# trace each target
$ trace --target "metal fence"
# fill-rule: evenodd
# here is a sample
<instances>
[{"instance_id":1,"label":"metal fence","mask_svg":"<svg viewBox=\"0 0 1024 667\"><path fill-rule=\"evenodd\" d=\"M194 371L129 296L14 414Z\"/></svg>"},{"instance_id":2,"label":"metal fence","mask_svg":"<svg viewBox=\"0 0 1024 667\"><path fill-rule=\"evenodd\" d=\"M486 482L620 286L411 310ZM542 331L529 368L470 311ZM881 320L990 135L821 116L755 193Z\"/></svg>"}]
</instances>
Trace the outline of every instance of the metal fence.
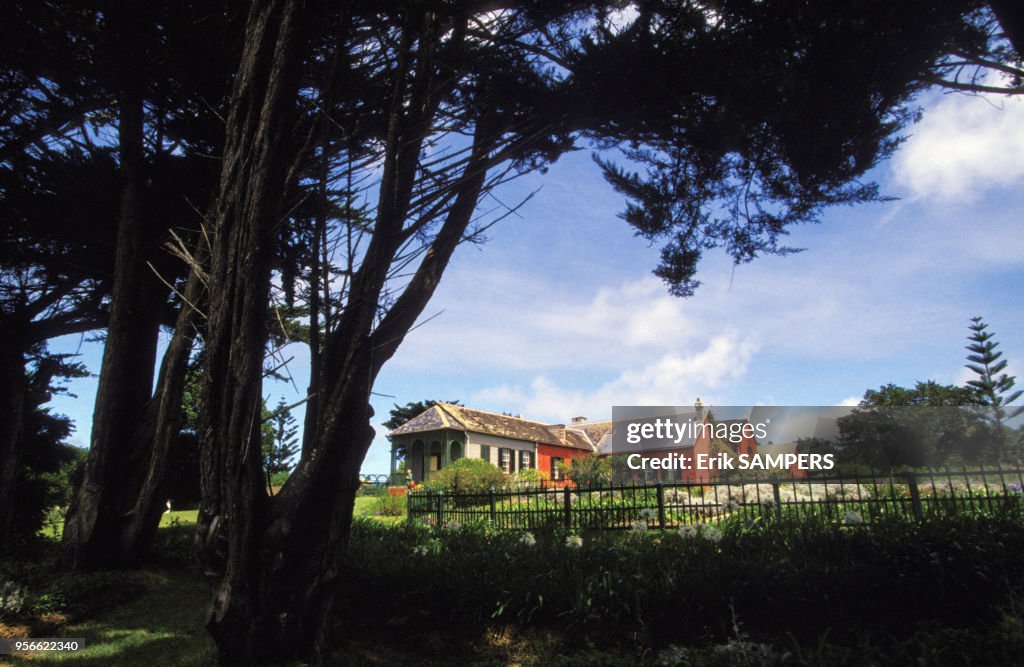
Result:
<instances>
[{"instance_id":1,"label":"metal fence","mask_svg":"<svg viewBox=\"0 0 1024 667\"><path fill-rule=\"evenodd\" d=\"M485 522L504 530L532 530L548 526L561 526L570 529L635 529L641 522L650 528L673 528L696 523L712 523L729 519L753 520L764 516L813 518L848 523L867 523L894 516L921 520L934 515L990 513L1022 510L1023 504L1024 469L995 469L979 470L927 470L799 479L757 478L713 481L700 483L673 482L650 485L621 485L572 488L542 485L477 493L449 493L426 490L413 492L407 495L408 519L434 525L467 524Z\"/></svg>"}]
</instances>

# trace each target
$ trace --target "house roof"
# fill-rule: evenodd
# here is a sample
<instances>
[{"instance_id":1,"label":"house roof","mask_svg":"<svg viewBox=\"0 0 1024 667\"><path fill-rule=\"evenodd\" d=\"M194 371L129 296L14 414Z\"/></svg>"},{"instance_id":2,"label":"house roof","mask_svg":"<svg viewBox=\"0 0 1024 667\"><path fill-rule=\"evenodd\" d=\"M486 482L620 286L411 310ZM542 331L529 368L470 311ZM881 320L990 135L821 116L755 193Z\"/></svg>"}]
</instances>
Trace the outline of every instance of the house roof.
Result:
<instances>
[{"instance_id":1,"label":"house roof","mask_svg":"<svg viewBox=\"0 0 1024 667\"><path fill-rule=\"evenodd\" d=\"M444 403L439 403L390 432L392 436L432 431L446 428L490 435L525 441L592 451L593 447L588 439L577 432L575 427L545 424L541 422Z\"/></svg>"},{"instance_id":2,"label":"house roof","mask_svg":"<svg viewBox=\"0 0 1024 667\"><path fill-rule=\"evenodd\" d=\"M576 423L566 428L577 433L584 438L592 448L596 448L604 436L610 434L612 430L612 420L606 420L602 421Z\"/></svg>"}]
</instances>

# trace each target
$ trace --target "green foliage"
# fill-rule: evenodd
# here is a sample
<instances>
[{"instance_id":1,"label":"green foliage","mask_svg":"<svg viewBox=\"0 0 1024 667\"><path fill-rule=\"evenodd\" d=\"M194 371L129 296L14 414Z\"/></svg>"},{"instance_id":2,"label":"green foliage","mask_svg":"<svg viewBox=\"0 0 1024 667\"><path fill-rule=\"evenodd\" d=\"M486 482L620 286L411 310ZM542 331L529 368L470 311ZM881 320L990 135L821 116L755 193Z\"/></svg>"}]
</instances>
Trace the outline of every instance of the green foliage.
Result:
<instances>
[{"instance_id":1,"label":"green foliage","mask_svg":"<svg viewBox=\"0 0 1024 667\"><path fill-rule=\"evenodd\" d=\"M387 516L391 517L404 516L406 512L406 498L403 496L394 496L386 494L375 498L372 507L372 513L377 516Z\"/></svg>"},{"instance_id":2,"label":"green foliage","mask_svg":"<svg viewBox=\"0 0 1024 667\"><path fill-rule=\"evenodd\" d=\"M343 594L349 603L340 606L354 633L391 622L411 633L436 631L439 617L451 633L472 636L492 627L563 629L579 639L660 649L670 645L697 646L748 638L753 641L786 637L809 643L826 634L834 641L854 642L868 632L897 637L911 636L921 624L953 624L960 628L984 628L999 621L1024 585L1024 562L1017 556L1024 547L1024 526L1019 515L939 518L922 523L893 519L867 526L846 526L798 519L757 522L727 522L716 530L571 534L556 528L532 534L494 531L485 526L433 529L410 523L390 528L365 522L354 525L345 572L353 578ZM828 600L828 613L822 613L821 600Z\"/></svg>"},{"instance_id":3,"label":"green foliage","mask_svg":"<svg viewBox=\"0 0 1024 667\"><path fill-rule=\"evenodd\" d=\"M968 38L959 10L916 2L858 5L856 22L829 3L803 2L794 4L730 3L716 5L714 27L702 4L667 3L649 11L644 25L656 25L657 57L645 51L651 42L644 31L616 31L588 45L586 59L573 76L589 99L610 109L605 127L618 139L629 164L623 167L602 156L595 157L609 183L629 200L621 217L644 239L664 244L656 272L676 295L689 296L698 285L696 270L705 251L721 247L738 265L765 254L785 254L797 250L782 244L788 227L817 220L825 207L880 199L877 188L859 178L897 147L899 131L917 116L908 101L913 89L896 82L928 76L939 45L934 40L940 33L953 43ZM704 67L693 68L694 57L712 67L725 52L732 66L708 77ZM629 76L611 76L608 72L626 66Z\"/></svg>"},{"instance_id":4,"label":"green foliage","mask_svg":"<svg viewBox=\"0 0 1024 667\"><path fill-rule=\"evenodd\" d=\"M65 380L88 375L82 365L68 360L71 355L52 355L41 345L35 347L29 358L22 431L24 452L21 462L10 530L12 539L5 540L7 547L18 541L33 539L55 508L68 506L72 492L72 475L80 463L84 461L87 452L65 442L74 430L71 420L66 416L54 413L44 405L56 394L67 394Z\"/></svg>"},{"instance_id":5,"label":"green foliage","mask_svg":"<svg viewBox=\"0 0 1024 667\"><path fill-rule=\"evenodd\" d=\"M867 390L860 404L861 407L873 407L886 406L897 407L920 406L969 406L978 404L977 394L970 389L953 385L942 385L930 380L925 382L918 382L912 390L892 384L888 384L877 390Z\"/></svg>"},{"instance_id":6,"label":"green foliage","mask_svg":"<svg viewBox=\"0 0 1024 667\"><path fill-rule=\"evenodd\" d=\"M457 493L486 493L492 488L503 488L507 482L503 471L492 463L474 458L460 458L450 464L439 472L436 479L440 488Z\"/></svg>"},{"instance_id":7,"label":"green foliage","mask_svg":"<svg viewBox=\"0 0 1024 667\"><path fill-rule=\"evenodd\" d=\"M534 487L550 480L550 475L542 471L534 468L521 470L511 477L512 485L519 487Z\"/></svg>"},{"instance_id":8,"label":"green foliage","mask_svg":"<svg viewBox=\"0 0 1024 667\"><path fill-rule=\"evenodd\" d=\"M564 476L582 487L604 486L610 484L612 477L612 462L605 457L588 456L565 460L561 463Z\"/></svg>"},{"instance_id":9,"label":"green foliage","mask_svg":"<svg viewBox=\"0 0 1024 667\"><path fill-rule=\"evenodd\" d=\"M883 469L902 466L927 467L980 462L985 452L978 426L977 412L968 408L979 404L977 394L970 389L928 381L917 383L913 389L890 384L866 392L859 406L849 415L838 421L841 437L836 459L842 471L862 466Z\"/></svg>"},{"instance_id":10,"label":"green foliage","mask_svg":"<svg viewBox=\"0 0 1024 667\"><path fill-rule=\"evenodd\" d=\"M292 461L299 452L296 421L282 397L273 411L268 411L264 405L263 412L263 422L261 426L261 435L264 469L267 479L268 488L274 486L274 476L286 472L285 479L292 465Z\"/></svg>"},{"instance_id":11,"label":"green foliage","mask_svg":"<svg viewBox=\"0 0 1024 667\"><path fill-rule=\"evenodd\" d=\"M1004 373L1009 361L1002 358L1002 352L996 350L998 343L993 340L994 333L987 331L988 325L979 317L973 317L969 328L972 332L969 338L971 344L967 346L969 352L966 367L978 375L977 379L968 381L967 384L974 389L981 403L991 409L990 423L994 432L992 440L997 460L1001 460L1010 452L1017 449L1019 437L1004 430L1005 422L1018 416L1024 411L1024 406L1010 406L1024 394L1022 390L1014 390L1015 377Z\"/></svg>"}]
</instances>

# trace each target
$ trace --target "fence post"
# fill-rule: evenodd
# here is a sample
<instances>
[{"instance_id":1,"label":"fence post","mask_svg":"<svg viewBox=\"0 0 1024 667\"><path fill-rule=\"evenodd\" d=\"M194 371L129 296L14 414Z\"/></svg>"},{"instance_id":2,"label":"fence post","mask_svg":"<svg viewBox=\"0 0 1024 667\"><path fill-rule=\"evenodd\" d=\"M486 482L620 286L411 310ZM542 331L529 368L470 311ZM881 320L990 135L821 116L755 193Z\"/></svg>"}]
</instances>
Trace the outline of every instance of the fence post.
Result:
<instances>
[{"instance_id":1,"label":"fence post","mask_svg":"<svg viewBox=\"0 0 1024 667\"><path fill-rule=\"evenodd\" d=\"M411 523L413 520L413 513L412 490L407 487L406 494L407 523Z\"/></svg>"},{"instance_id":2,"label":"fence post","mask_svg":"<svg viewBox=\"0 0 1024 667\"><path fill-rule=\"evenodd\" d=\"M489 493L490 511L490 521L493 527L496 523L496 501L495 490L494 486L492 486Z\"/></svg>"},{"instance_id":3,"label":"fence post","mask_svg":"<svg viewBox=\"0 0 1024 667\"><path fill-rule=\"evenodd\" d=\"M436 525L439 529L443 524L443 512L444 492L440 490L437 494L437 518Z\"/></svg>"},{"instance_id":4,"label":"fence post","mask_svg":"<svg viewBox=\"0 0 1024 667\"><path fill-rule=\"evenodd\" d=\"M780 485L778 481L773 481L772 483L773 495L775 507L776 519L781 521L782 517L781 500Z\"/></svg>"},{"instance_id":5,"label":"fence post","mask_svg":"<svg viewBox=\"0 0 1024 667\"><path fill-rule=\"evenodd\" d=\"M916 478L916 472L910 471L906 473L913 512L915 519L919 521L923 519L923 514L920 496Z\"/></svg>"},{"instance_id":6,"label":"fence post","mask_svg":"<svg viewBox=\"0 0 1024 667\"><path fill-rule=\"evenodd\" d=\"M665 508L664 499L664 489L663 484L659 482L656 486L656 493L658 509L658 520L660 529L664 530L666 526Z\"/></svg>"},{"instance_id":7,"label":"fence post","mask_svg":"<svg viewBox=\"0 0 1024 667\"><path fill-rule=\"evenodd\" d=\"M567 530L571 529L571 499L570 488L567 486L563 486L563 499L564 511L563 524L565 529Z\"/></svg>"}]
</instances>

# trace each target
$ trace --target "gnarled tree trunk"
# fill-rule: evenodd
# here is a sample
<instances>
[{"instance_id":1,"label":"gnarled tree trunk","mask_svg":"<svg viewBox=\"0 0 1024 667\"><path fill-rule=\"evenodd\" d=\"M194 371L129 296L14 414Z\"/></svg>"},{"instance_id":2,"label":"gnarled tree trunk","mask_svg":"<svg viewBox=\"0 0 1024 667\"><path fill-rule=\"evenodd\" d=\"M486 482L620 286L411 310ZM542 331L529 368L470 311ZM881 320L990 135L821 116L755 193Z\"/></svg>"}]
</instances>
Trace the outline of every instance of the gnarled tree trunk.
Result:
<instances>
[{"instance_id":1,"label":"gnarled tree trunk","mask_svg":"<svg viewBox=\"0 0 1024 667\"><path fill-rule=\"evenodd\" d=\"M91 568L126 564L117 546L120 520L132 505L124 503L123 492L137 462L144 453L132 449L133 437L151 394L159 323L156 281L146 263L149 235L141 213L144 185L143 162L143 116L142 83L133 67L121 86L119 113L119 139L122 186L111 310L92 423L91 446L82 481L75 493L65 523L61 557L62 565L69 569ZM118 14L110 20L119 26L118 34L129 32L132 22Z\"/></svg>"},{"instance_id":2,"label":"gnarled tree trunk","mask_svg":"<svg viewBox=\"0 0 1024 667\"><path fill-rule=\"evenodd\" d=\"M7 535L13 510L13 506L23 449L22 433L24 420L23 416L26 387L23 329L16 317L4 314L0 319L0 416L0 492L0 535Z\"/></svg>"},{"instance_id":3,"label":"gnarled tree trunk","mask_svg":"<svg viewBox=\"0 0 1024 667\"><path fill-rule=\"evenodd\" d=\"M273 227L277 220L287 172L287 159L283 153L295 115L295 100L299 82L298 53L302 42L299 24L304 4L295 0L256 0L249 9L243 53L233 86L215 215L209 290L210 296L200 432L202 501L197 526L197 554L214 591L207 626L218 646L222 660L232 663L255 664L274 652L270 643L277 619L269 618L260 611L258 542L267 501L261 468L261 386Z\"/></svg>"}]
</instances>

